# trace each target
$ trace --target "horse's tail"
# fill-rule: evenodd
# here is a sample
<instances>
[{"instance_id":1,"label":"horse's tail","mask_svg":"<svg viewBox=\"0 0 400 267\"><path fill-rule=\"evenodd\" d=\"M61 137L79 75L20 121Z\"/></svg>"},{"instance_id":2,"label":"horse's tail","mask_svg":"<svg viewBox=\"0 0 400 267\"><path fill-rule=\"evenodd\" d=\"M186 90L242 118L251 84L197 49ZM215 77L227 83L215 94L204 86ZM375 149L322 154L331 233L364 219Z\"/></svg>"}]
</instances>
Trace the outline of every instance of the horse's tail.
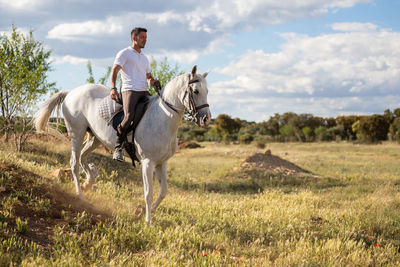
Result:
<instances>
[{"instance_id":1,"label":"horse's tail","mask_svg":"<svg viewBox=\"0 0 400 267\"><path fill-rule=\"evenodd\" d=\"M60 91L52 96L49 100L47 100L36 114L34 117L33 121L37 132L44 132L47 128L49 119L51 115L51 114L56 107L57 105L57 122L58 120L58 116L61 105L65 98L68 93L68 91Z\"/></svg>"}]
</instances>

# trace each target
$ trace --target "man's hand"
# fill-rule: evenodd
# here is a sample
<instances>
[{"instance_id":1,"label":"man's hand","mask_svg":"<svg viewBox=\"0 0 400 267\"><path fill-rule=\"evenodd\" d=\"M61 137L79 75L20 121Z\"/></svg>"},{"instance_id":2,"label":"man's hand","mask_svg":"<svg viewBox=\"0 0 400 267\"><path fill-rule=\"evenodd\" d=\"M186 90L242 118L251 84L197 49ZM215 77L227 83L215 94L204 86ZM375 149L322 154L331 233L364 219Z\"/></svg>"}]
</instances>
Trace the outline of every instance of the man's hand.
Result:
<instances>
[{"instance_id":1,"label":"man's hand","mask_svg":"<svg viewBox=\"0 0 400 267\"><path fill-rule=\"evenodd\" d=\"M118 101L119 95L117 90L116 89L112 89L110 93L111 100L112 98L114 101Z\"/></svg>"},{"instance_id":2,"label":"man's hand","mask_svg":"<svg viewBox=\"0 0 400 267\"><path fill-rule=\"evenodd\" d=\"M162 88L161 89L161 84L159 80L154 80L153 82L153 86L156 90L157 92L161 90Z\"/></svg>"}]
</instances>

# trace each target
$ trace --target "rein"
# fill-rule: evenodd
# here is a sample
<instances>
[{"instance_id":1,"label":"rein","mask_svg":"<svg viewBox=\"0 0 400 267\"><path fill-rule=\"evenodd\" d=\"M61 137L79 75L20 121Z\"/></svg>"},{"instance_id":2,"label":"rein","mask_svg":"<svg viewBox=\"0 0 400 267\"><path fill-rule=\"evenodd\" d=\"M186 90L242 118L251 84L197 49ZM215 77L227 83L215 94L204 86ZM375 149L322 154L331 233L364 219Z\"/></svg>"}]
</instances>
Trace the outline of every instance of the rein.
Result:
<instances>
[{"instance_id":1,"label":"rein","mask_svg":"<svg viewBox=\"0 0 400 267\"><path fill-rule=\"evenodd\" d=\"M157 90L157 93L158 95L161 99L168 107L174 111L179 114L179 112L177 108L173 105L167 101L162 98L161 93L160 95L161 90L159 90L161 89Z\"/></svg>"},{"instance_id":2,"label":"rein","mask_svg":"<svg viewBox=\"0 0 400 267\"><path fill-rule=\"evenodd\" d=\"M192 84L201 81L198 79L194 79L189 81L188 86L182 99L182 102L184 102L186 97L188 97L189 106L188 110L190 114L193 118L197 118L195 117L197 114L198 110L202 109L203 108L209 107L209 104L205 104L198 106L195 105L195 103L193 93L194 95L193 89L191 85ZM175 106L163 99L160 93L161 89L160 91L159 89L157 93L165 104L174 111L179 114L179 109L175 107Z\"/></svg>"}]
</instances>

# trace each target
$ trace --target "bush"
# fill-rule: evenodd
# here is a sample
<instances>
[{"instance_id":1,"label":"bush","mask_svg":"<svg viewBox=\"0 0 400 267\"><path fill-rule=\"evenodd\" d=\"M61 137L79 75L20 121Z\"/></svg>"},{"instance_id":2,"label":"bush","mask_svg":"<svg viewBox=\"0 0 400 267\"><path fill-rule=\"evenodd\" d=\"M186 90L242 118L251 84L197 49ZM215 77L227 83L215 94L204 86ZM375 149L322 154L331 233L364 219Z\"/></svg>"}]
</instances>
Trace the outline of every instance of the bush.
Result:
<instances>
[{"instance_id":1,"label":"bush","mask_svg":"<svg viewBox=\"0 0 400 267\"><path fill-rule=\"evenodd\" d=\"M222 141L222 137L214 127L210 129L205 135L205 140L209 141L220 142Z\"/></svg>"},{"instance_id":2,"label":"bush","mask_svg":"<svg viewBox=\"0 0 400 267\"><path fill-rule=\"evenodd\" d=\"M250 134L241 134L243 135L239 135L238 140L240 143L249 144L254 140L254 137Z\"/></svg>"},{"instance_id":3,"label":"bush","mask_svg":"<svg viewBox=\"0 0 400 267\"><path fill-rule=\"evenodd\" d=\"M260 135L262 136L257 136L255 139L255 143L257 148L265 149L267 143L271 142L275 142L276 140L275 138L269 135Z\"/></svg>"},{"instance_id":4,"label":"bush","mask_svg":"<svg viewBox=\"0 0 400 267\"><path fill-rule=\"evenodd\" d=\"M237 135L235 134L225 134L227 135L223 135L222 139L225 144L230 144L232 142L237 141Z\"/></svg>"}]
</instances>

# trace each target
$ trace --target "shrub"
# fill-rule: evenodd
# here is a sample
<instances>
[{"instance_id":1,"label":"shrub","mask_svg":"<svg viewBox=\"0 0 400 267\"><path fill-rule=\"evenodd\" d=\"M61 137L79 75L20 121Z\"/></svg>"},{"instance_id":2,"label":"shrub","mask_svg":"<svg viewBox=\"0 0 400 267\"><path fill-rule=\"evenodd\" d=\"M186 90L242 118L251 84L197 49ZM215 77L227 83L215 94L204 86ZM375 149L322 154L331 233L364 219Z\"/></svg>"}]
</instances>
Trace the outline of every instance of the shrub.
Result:
<instances>
[{"instance_id":1,"label":"shrub","mask_svg":"<svg viewBox=\"0 0 400 267\"><path fill-rule=\"evenodd\" d=\"M240 143L249 144L254 140L254 137L250 134L246 134L248 133L244 134L238 136L238 140Z\"/></svg>"},{"instance_id":2,"label":"shrub","mask_svg":"<svg viewBox=\"0 0 400 267\"><path fill-rule=\"evenodd\" d=\"M259 148L263 149L265 148L267 143L269 142L273 142L274 140L275 139L271 136L267 135L262 135L264 136L257 136L255 139L256 147Z\"/></svg>"},{"instance_id":3,"label":"shrub","mask_svg":"<svg viewBox=\"0 0 400 267\"><path fill-rule=\"evenodd\" d=\"M237 140L237 135L235 134L225 134L227 135L223 135L223 140L225 144L228 144L232 142Z\"/></svg>"}]
</instances>

